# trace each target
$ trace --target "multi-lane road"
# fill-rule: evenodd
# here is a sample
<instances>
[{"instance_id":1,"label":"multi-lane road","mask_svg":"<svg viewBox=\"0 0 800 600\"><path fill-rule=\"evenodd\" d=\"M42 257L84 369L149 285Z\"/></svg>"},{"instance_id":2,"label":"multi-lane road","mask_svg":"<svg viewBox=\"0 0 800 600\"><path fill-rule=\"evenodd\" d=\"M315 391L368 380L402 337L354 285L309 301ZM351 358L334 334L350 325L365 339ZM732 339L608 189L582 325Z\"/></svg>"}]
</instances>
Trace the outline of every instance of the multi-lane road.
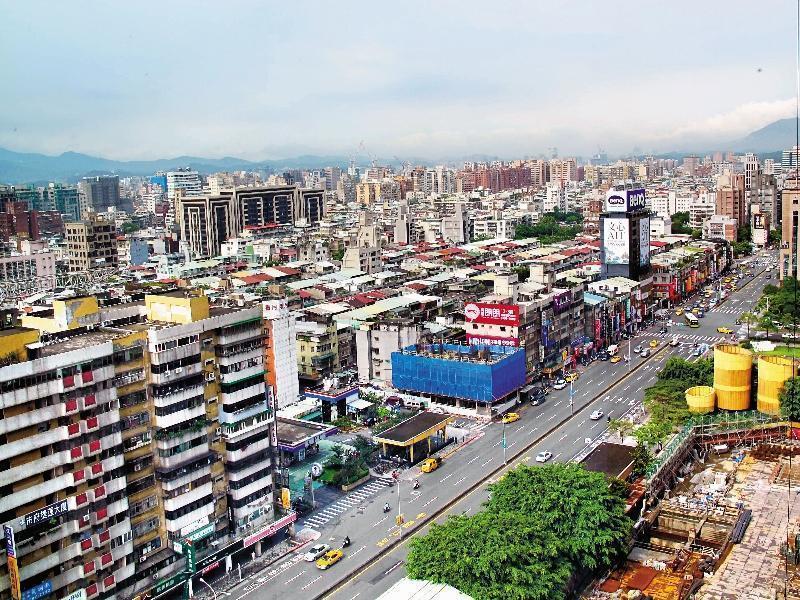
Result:
<instances>
[{"instance_id":1,"label":"multi-lane road","mask_svg":"<svg viewBox=\"0 0 800 600\"><path fill-rule=\"evenodd\" d=\"M280 598L334 598L338 600L374 599L405 575L404 565L409 539L426 532L431 522L440 522L451 514L473 514L488 497L487 486L507 469L519 464L535 464L535 455L542 450L553 452L553 461L570 461L588 451L587 438L595 440L608 433L606 418L590 421L589 414L598 409L615 418L637 410L645 388L653 383L657 372L671 355L691 357L695 342L713 343L726 337L715 330L721 326L732 326L739 314L752 309L765 283L763 269L758 268L754 278L739 282L740 288L716 308L707 312L699 328L689 329L678 316L666 335L657 334L659 325L640 333L632 343L646 345L652 338L660 341L659 347L645 360L634 353L630 364L596 361L585 368L574 385L572 407L569 400L569 388L551 391L543 405L522 407L520 420L505 426L506 464L502 445L503 425L496 423L487 426L474 441L463 446L446 459L438 470L426 475L413 468L403 474L400 484L343 504L333 517L318 529L321 535L317 542L339 547L343 538L349 536L352 542L342 561L325 571L319 571L313 563L303 561L300 554L292 555L245 581L231 592L231 600ZM400 512L406 517L402 527L395 525L399 491ZM681 344L675 347L666 344L676 334ZM417 478L422 485L416 492L411 484ZM386 501L393 508L389 514L382 512Z\"/></svg>"}]
</instances>

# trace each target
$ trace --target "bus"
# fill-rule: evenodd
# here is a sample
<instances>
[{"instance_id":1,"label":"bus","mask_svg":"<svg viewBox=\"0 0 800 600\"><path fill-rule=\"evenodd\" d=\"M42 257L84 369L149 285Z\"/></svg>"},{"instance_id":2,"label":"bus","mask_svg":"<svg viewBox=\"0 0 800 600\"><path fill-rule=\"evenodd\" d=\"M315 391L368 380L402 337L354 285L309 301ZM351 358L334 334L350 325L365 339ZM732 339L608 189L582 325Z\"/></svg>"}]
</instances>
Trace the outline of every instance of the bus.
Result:
<instances>
[{"instance_id":1,"label":"bus","mask_svg":"<svg viewBox=\"0 0 800 600\"><path fill-rule=\"evenodd\" d=\"M686 312L684 313L686 320L687 324L692 328L699 328L699 321L698 317L690 312Z\"/></svg>"}]
</instances>

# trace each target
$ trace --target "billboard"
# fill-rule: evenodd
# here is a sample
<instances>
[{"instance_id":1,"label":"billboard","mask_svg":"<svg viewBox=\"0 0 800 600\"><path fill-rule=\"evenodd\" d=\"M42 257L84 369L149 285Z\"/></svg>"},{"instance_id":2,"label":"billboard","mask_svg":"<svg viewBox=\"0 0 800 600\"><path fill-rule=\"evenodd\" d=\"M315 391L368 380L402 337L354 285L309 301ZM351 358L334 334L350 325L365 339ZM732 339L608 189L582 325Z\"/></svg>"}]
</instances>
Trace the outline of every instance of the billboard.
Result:
<instances>
[{"instance_id":1,"label":"billboard","mask_svg":"<svg viewBox=\"0 0 800 600\"><path fill-rule=\"evenodd\" d=\"M25 528L61 515L67 513L69 509L67 499L58 501L43 508L28 513L22 517L21 521Z\"/></svg>"},{"instance_id":2,"label":"billboard","mask_svg":"<svg viewBox=\"0 0 800 600\"><path fill-rule=\"evenodd\" d=\"M482 345L517 347L519 346L519 338L515 337L509 337L505 338L494 336L474 335L468 333L466 337L469 345L484 346Z\"/></svg>"},{"instance_id":3,"label":"billboard","mask_svg":"<svg viewBox=\"0 0 800 600\"><path fill-rule=\"evenodd\" d=\"M13 528L4 524L4 532L7 557L7 564L9 576L10 589L12 600L21 600L20 576L16 556L16 549Z\"/></svg>"},{"instance_id":4,"label":"billboard","mask_svg":"<svg viewBox=\"0 0 800 600\"><path fill-rule=\"evenodd\" d=\"M648 265L650 261L650 221L649 217L640 218L639 225L639 242L640 252L639 265L644 266Z\"/></svg>"},{"instance_id":5,"label":"billboard","mask_svg":"<svg viewBox=\"0 0 800 600\"><path fill-rule=\"evenodd\" d=\"M605 253L605 263L609 264L624 265L629 264L629 219L615 219L608 218L603 220L603 245Z\"/></svg>"},{"instance_id":6,"label":"billboard","mask_svg":"<svg viewBox=\"0 0 800 600\"><path fill-rule=\"evenodd\" d=\"M469 323L519 326L520 322L519 314L519 306L514 304L467 303L464 308L465 320Z\"/></svg>"},{"instance_id":7,"label":"billboard","mask_svg":"<svg viewBox=\"0 0 800 600\"><path fill-rule=\"evenodd\" d=\"M645 190L641 188L624 190L616 190L612 188L607 192L605 206L605 211L609 212L624 213L632 211L643 210L646 206Z\"/></svg>"},{"instance_id":8,"label":"billboard","mask_svg":"<svg viewBox=\"0 0 800 600\"><path fill-rule=\"evenodd\" d=\"M753 216L753 229L765 229L764 220L764 215L760 213L754 213Z\"/></svg>"},{"instance_id":9,"label":"billboard","mask_svg":"<svg viewBox=\"0 0 800 600\"><path fill-rule=\"evenodd\" d=\"M572 291L566 291L554 296L553 299L553 313L557 315L569 310L572 302Z\"/></svg>"}]
</instances>

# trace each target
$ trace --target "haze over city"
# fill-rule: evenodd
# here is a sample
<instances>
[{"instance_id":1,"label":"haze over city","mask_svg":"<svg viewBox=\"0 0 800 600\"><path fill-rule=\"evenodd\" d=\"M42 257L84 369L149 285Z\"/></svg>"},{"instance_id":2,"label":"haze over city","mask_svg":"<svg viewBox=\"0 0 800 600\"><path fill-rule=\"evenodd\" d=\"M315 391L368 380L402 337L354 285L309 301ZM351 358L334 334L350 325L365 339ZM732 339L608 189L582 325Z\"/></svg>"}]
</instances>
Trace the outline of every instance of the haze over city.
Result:
<instances>
[{"instance_id":1,"label":"haze over city","mask_svg":"<svg viewBox=\"0 0 800 600\"><path fill-rule=\"evenodd\" d=\"M436 159L482 154L510 157L546 153L554 146L563 154L591 155L600 147L613 154L714 148L793 112L791 25L776 2L760 2L755 28L752 2L730 2L578 2L567 7L557 3L408 2L402 3L333 2L158 2L114 3L25 1L0 3L4 26L0 54L5 89L0 100L0 148L51 154L74 151L118 159L151 159L185 154L263 159L308 154L353 154L363 140L367 153Z\"/></svg>"}]
</instances>

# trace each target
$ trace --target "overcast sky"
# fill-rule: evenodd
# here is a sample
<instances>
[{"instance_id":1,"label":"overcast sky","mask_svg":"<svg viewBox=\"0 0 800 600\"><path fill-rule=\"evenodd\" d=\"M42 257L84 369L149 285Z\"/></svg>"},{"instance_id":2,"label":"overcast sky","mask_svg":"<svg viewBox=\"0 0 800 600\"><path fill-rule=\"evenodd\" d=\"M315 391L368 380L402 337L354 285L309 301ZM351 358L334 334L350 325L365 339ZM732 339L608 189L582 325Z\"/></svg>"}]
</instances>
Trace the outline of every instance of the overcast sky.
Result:
<instances>
[{"instance_id":1,"label":"overcast sky","mask_svg":"<svg viewBox=\"0 0 800 600\"><path fill-rule=\"evenodd\" d=\"M555 146L561 154L589 154L601 147L612 153L678 149L737 138L772 121L794 114L794 7L780 0L640 1L407 1L399 2L196 0L78 1L0 0L0 147L53 154L69 150L119 159L150 159L185 154L213 157L228 155L253 159L280 158L304 153L349 155L362 147L379 156L438 158L483 153L507 157L537 155Z\"/></svg>"}]
</instances>

